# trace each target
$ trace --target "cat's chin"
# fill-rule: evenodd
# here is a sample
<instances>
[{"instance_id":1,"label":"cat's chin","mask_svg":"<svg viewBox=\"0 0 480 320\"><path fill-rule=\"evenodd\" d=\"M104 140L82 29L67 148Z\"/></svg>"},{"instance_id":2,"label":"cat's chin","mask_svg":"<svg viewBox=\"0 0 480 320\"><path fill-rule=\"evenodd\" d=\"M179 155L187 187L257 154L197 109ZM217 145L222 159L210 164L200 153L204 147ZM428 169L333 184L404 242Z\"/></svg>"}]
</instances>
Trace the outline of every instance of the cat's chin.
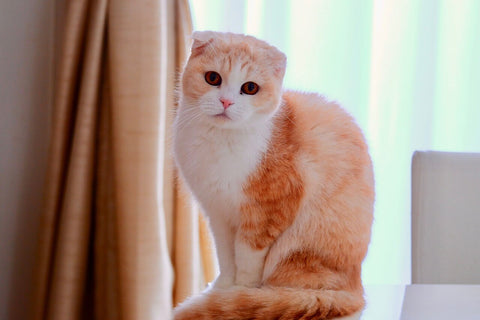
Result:
<instances>
[{"instance_id":1,"label":"cat's chin","mask_svg":"<svg viewBox=\"0 0 480 320\"><path fill-rule=\"evenodd\" d=\"M232 120L227 114L223 113L219 114L212 116L216 119L218 119L226 121L232 121Z\"/></svg>"},{"instance_id":2,"label":"cat's chin","mask_svg":"<svg viewBox=\"0 0 480 320\"><path fill-rule=\"evenodd\" d=\"M214 116L209 116L209 121L213 126L224 129L230 129L241 128L243 122L239 120L235 120L230 117L226 114L222 113L223 114L212 115Z\"/></svg>"},{"instance_id":3,"label":"cat's chin","mask_svg":"<svg viewBox=\"0 0 480 320\"><path fill-rule=\"evenodd\" d=\"M260 118L250 117L246 119L234 119L227 115L228 114L221 114L208 116L207 122L214 127L222 129L251 129L260 126L264 126L266 121L270 118L266 117Z\"/></svg>"}]
</instances>

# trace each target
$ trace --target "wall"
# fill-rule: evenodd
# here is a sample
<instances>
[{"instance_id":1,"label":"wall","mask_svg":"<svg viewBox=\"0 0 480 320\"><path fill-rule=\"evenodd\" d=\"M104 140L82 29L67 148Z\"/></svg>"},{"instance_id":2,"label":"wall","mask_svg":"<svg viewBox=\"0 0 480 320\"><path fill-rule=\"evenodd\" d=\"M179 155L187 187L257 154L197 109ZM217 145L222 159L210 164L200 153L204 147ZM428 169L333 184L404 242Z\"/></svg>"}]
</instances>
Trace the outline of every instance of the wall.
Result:
<instances>
[{"instance_id":1,"label":"wall","mask_svg":"<svg viewBox=\"0 0 480 320\"><path fill-rule=\"evenodd\" d=\"M52 88L54 48L55 0L17 0L0 2L0 319L27 319L28 305L31 299L32 281L32 271L34 267L36 244L41 207L44 176L47 159L50 105Z\"/></svg>"}]
</instances>

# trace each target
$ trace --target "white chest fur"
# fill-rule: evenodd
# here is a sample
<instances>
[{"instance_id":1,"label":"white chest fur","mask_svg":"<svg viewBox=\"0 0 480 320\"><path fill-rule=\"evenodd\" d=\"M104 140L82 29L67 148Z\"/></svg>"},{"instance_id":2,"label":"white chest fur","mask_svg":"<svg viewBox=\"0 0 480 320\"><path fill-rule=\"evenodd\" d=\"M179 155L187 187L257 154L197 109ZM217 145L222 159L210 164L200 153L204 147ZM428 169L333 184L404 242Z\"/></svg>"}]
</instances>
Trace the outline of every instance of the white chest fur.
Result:
<instances>
[{"instance_id":1,"label":"white chest fur","mask_svg":"<svg viewBox=\"0 0 480 320\"><path fill-rule=\"evenodd\" d=\"M267 123L259 128L251 128L251 130L231 129L224 129L213 127L209 124L199 121L182 128L175 126L174 141L174 152L176 161L182 174L194 195L209 216L223 216L232 222L236 222L240 205L243 199L242 189L249 175L255 170L268 146L268 142L270 135L270 125Z\"/></svg>"}]
</instances>

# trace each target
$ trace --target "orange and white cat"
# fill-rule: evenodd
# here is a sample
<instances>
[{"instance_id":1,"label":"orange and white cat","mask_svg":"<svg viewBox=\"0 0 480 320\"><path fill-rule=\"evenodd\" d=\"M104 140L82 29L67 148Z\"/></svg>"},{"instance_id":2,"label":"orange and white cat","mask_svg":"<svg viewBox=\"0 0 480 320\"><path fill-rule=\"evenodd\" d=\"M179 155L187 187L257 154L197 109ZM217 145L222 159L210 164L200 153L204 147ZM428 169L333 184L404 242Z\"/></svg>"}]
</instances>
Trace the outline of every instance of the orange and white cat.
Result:
<instances>
[{"instance_id":1,"label":"orange and white cat","mask_svg":"<svg viewBox=\"0 0 480 320\"><path fill-rule=\"evenodd\" d=\"M194 33L191 54L182 75L180 103L174 126L174 157L183 178L207 216L214 236L221 274L205 292L182 303L174 312L174 319L326 319L347 316L362 310L364 303L361 275L361 264L367 252L373 215L374 185L371 160L361 131L350 116L335 103L315 94L284 91L282 85L286 64L286 56L274 47L251 36L206 31Z\"/></svg>"}]
</instances>

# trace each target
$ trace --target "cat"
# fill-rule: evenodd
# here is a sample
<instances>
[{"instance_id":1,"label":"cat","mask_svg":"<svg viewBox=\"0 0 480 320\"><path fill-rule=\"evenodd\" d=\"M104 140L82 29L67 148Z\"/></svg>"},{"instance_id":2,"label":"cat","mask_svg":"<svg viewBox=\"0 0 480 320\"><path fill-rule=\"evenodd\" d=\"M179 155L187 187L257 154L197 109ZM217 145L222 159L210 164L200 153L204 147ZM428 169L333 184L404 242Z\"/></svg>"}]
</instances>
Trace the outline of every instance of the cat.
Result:
<instances>
[{"instance_id":1,"label":"cat","mask_svg":"<svg viewBox=\"0 0 480 320\"><path fill-rule=\"evenodd\" d=\"M285 91L282 84L286 68L286 56L276 48L259 39L246 35L208 31L193 32L193 42L190 55L181 77L179 105L174 123L173 142L174 158L181 176L207 216L214 238L221 273L209 288L199 295L188 299L174 310L174 319L327 319L350 315L363 309L364 303L361 275L361 264L367 252L373 219L374 185L372 164L363 134L350 115L338 105L317 94Z\"/></svg>"}]
</instances>

